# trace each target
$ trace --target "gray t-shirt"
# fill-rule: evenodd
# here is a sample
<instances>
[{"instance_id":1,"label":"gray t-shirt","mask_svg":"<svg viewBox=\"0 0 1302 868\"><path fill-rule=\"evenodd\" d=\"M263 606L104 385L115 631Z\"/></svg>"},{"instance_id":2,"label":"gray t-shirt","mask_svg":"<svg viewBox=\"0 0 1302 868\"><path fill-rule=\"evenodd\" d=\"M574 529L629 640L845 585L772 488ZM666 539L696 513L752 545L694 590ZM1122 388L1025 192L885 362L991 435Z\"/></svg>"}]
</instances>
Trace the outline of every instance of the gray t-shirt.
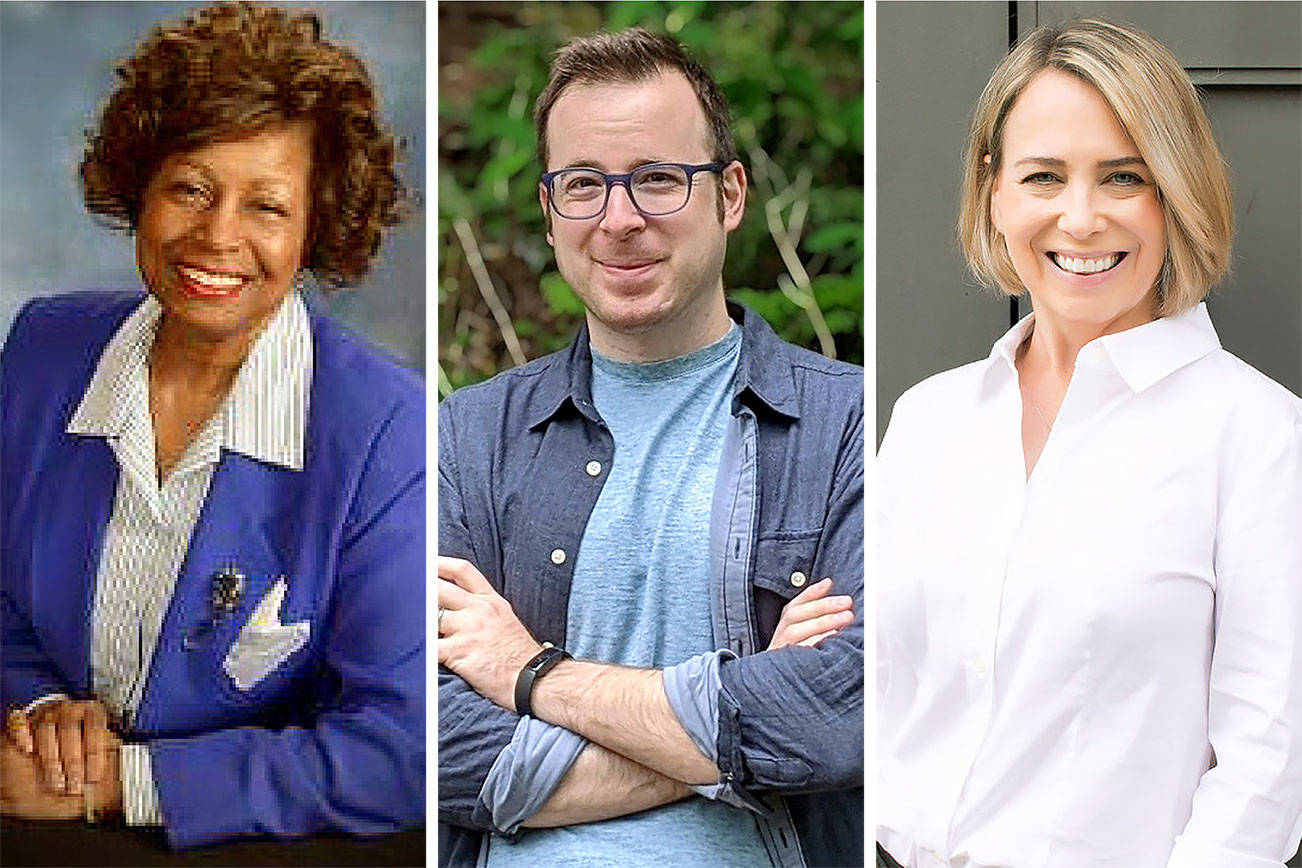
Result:
<instances>
[{"instance_id":1,"label":"gray t-shirt","mask_svg":"<svg viewBox=\"0 0 1302 868\"><path fill-rule=\"evenodd\" d=\"M567 617L567 649L577 657L641 667L664 668L714 648L710 608L709 543L711 504L724 436L729 424L733 382L740 351L741 331L735 324L723 339L683 357L649 364L620 363L593 353L593 399L615 442L614 460L586 528L577 556ZM489 850L489 866L653 866L657 868L735 866L753 868L770 863L753 817L743 810L696 796L661 808L597 823L528 832L514 845L494 836Z\"/></svg>"}]
</instances>

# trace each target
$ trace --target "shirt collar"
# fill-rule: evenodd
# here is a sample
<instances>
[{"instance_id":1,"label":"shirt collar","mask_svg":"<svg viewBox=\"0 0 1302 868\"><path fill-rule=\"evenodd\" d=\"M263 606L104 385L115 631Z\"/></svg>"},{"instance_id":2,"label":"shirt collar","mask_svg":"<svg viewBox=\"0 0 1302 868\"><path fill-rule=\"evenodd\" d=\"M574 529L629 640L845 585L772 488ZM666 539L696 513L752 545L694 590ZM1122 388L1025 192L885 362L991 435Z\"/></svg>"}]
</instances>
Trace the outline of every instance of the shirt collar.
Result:
<instances>
[{"instance_id":1,"label":"shirt collar","mask_svg":"<svg viewBox=\"0 0 1302 868\"><path fill-rule=\"evenodd\" d=\"M294 470L304 469L306 432L313 359L310 323L302 297L296 292L288 296L255 341L220 409L220 447ZM153 296L147 296L108 342L81 401L68 426L67 433L115 437L123 434L128 425L134 400L138 405L140 384L147 384L148 356L161 315L161 307ZM199 451L215 459L212 442L206 442Z\"/></svg>"},{"instance_id":2,"label":"shirt collar","mask_svg":"<svg viewBox=\"0 0 1302 868\"><path fill-rule=\"evenodd\" d=\"M1076 365L1110 364L1134 393L1141 392L1178 370L1222 347L1204 302L1186 312L1170 317L1162 317L1140 326L1090 341L1078 353ZM988 361L992 366L1002 361L1015 374L1016 353L1033 328L1034 312L1025 316L995 343Z\"/></svg>"},{"instance_id":3,"label":"shirt collar","mask_svg":"<svg viewBox=\"0 0 1302 868\"><path fill-rule=\"evenodd\" d=\"M735 395L739 401L751 396L763 407L792 419L799 418L800 413L790 355L784 350L784 343L762 317L741 305L728 302L729 314L743 326L742 352L737 371Z\"/></svg>"},{"instance_id":4,"label":"shirt collar","mask_svg":"<svg viewBox=\"0 0 1302 868\"><path fill-rule=\"evenodd\" d=\"M1018 350L1029 335L1034 326L1034 313L1032 312L1021 319L1004 334L994 345L987 361L993 366L1001 361L1007 365L1008 369L1016 373L1016 358Z\"/></svg>"},{"instance_id":5,"label":"shirt collar","mask_svg":"<svg viewBox=\"0 0 1302 868\"><path fill-rule=\"evenodd\" d=\"M67 433L118 437L126 431L131 417L131 407L142 397L137 394L143 386L147 391L147 378L140 375L147 367L147 359L161 314L161 307L153 295L147 295L119 327L105 347L81 401L67 426Z\"/></svg>"},{"instance_id":6,"label":"shirt collar","mask_svg":"<svg viewBox=\"0 0 1302 868\"><path fill-rule=\"evenodd\" d=\"M1116 369L1134 392L1143 391L1174 372L1222 347L1204 302L1194 308L1176 316L1160 318L1139 327L1103 337L1092 343L1101 343Z\"/></svg>"},{"instance_id":7,"label":"shirt collar","mask_svg":"<svg viewBox=\"0 0 1302 868\"><path fill-rule=\"evenodd\" d=\"M728 314L742 326L742 346L735 379L734 398L744 403L752 399L761 406L792 419L800 416L790 359L782 349L783 343L761 317L739 304L728 302ZM555 357L541 373L534 399L536 409L529 419L529 428L536 428L571 407L591 421L599 421L592 403L592 363L588 329L585 323L567 350Z\"/></svg>"}]
</instances>

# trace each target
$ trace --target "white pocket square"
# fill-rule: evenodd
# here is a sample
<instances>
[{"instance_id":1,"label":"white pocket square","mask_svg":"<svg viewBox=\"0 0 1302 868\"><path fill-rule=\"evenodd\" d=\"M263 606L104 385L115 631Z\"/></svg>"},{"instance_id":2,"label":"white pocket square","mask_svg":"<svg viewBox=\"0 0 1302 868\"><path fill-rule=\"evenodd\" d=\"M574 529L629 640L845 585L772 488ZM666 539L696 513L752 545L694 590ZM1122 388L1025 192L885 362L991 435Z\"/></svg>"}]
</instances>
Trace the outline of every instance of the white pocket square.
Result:
<instances>
[{"instance_id":1,"label":"white pocket square","mask_svg":"<svg viewBox=\"0 0 1302 868\"><path fill-rule=\"evenodd\" d=\"M240 690L247 691L255 685L306 643L311 628L307 621L281 624L280 611L287 588L286 580L281 576L268 590L242 629L223 662L224 669Z\"/></svg>"}]
</instances>

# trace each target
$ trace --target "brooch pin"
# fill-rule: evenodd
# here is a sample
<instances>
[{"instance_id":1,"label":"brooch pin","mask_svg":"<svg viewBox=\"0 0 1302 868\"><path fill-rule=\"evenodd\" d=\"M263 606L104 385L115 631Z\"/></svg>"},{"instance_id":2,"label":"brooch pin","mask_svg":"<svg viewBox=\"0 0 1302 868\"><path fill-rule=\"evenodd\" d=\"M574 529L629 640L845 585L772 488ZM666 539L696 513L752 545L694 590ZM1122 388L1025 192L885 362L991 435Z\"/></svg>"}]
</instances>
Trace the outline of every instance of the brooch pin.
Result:
<instances>
[{"instance_id":1,"label":"brooch pin","mask_svg":"<svg viewBox=\"0 0 1302 868\"><path fill-rule=\"evenodd\" d=\"M210 574L208 599L210 616L197 623L187 631L182 644L186 650L194 650L205 646L215 633L218 625L227 617L233 614L239 605L246 587L246 576L234 563L229 563Z\"/></svg>"},{"instance_id":2,"label":"brooch pin","mask_svg":"<svg viewBox=\"0 0 1302 868\"><path fill-rule=\"evenodd\" d=\"M243 594L246 576L234 564L228 564L214 573L211 580L210 603L214 617L218 619L231 614L237 609Z\"/></svg>"},{"instance_id":3,"label":"brooch pin","mask_svg":"<svg viewBox=\"0 0 1302 868\"><path fill-rule=\"evenodd\" d=\"M226 616L238 608L245 584L245 576L236 565L229 563L212 575L212 589L210 600L213 615L219 618Z\"/></svg>"}]
</instances>

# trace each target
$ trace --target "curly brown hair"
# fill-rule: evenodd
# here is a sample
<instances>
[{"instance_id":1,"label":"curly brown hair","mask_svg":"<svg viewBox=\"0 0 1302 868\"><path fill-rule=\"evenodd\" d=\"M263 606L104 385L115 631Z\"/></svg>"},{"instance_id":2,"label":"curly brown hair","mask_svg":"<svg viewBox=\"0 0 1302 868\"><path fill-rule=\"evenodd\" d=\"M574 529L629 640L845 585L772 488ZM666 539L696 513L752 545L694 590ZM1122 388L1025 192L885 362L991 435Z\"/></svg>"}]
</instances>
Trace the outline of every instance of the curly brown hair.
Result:
<instances>
[{"instance_id":1,"label":"curly brown hair","mask_svg":"<svg viewBox=\"0 0 1302 868\"><path fill-rule=\"evenodd\" d=\"M304 265L329 287L355 283L366 273L379 246L383 229L400 221L403 190L394 168L398 144L380 123L374 86L361 60L349 50L322 38L320 20L312 12L293 12L246 2L222 2L201 10L182 21L158 25L116 72L119 81L95 129L89 131L80 175L86 208L116 228L135 231L145 188L164 158L217 141L241 137L287 122L306 120L313 124L311 207Z\"/></svg>"}]
</instances>

